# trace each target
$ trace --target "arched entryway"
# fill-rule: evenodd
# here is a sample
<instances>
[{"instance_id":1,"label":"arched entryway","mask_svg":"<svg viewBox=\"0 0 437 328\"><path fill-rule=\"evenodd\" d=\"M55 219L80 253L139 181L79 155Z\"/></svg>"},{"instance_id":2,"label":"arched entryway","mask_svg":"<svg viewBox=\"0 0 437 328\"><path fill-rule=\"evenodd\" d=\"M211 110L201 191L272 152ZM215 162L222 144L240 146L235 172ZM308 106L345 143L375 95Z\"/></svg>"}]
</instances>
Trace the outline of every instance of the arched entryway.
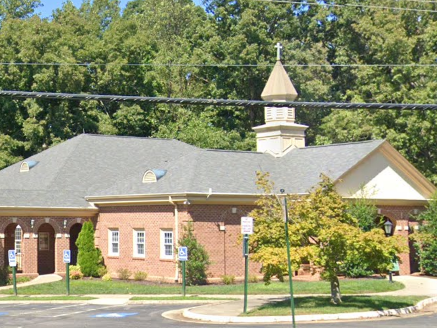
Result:
<instances>
[{"instance_id":1,"label":"arched entryway","mask_svg":"<svg viewBox=\"0 0 437 328\"><path fill-rule=\"evenodd\" d=\"M18 272L22 272L22 249L21 245L22 241L22 237L23 235L21 226L15 223L8 225L5 230L5 238L4 247L5 251L4 253L5 257L4 262L7 266L9 264L8 253L9 250L16 250L16 261L17 265L16 268Z\"/></svg>"},{"instance_id":2,"label":"arched entryway","mask_svg":"<svg viewBox=\"0 0 437 328\"><path fill-rule=\"evenodd\" d=\"M38 274L49 274L55 272L55 232L53 228L50 224L46 223L41 225L38 231Z\"/></svg>"},{"instance_id":3,"label":"arched entryway","mask_svg":"<svg viewBox=\"0 0 437 328\"><path fill-rule=\"evenodd\" d=\"M76 241L80 232L82 228L82 224L76 223L70 229L70 242L71 260L70 264L73 265L77 265L77 261L78 249L76 245Z\"/></svg>"}]
</instances>

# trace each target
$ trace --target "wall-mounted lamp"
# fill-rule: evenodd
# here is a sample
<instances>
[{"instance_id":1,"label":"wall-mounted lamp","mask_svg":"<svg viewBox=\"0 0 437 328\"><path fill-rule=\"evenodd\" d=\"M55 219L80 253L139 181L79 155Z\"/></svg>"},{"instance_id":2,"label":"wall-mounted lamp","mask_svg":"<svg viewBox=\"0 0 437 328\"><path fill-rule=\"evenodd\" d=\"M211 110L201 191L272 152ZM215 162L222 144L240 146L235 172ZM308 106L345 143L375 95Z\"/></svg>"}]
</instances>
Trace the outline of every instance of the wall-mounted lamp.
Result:
<instances>
[{"instance_id":1,"label":"wall-mounted lamp","mask_svg":"<svg viewBox=\"0 0 437 328\"><path fill-rule=\"evenodd\" d=\"M416 215L420 212L419 211L418 209L414 209L413 212L414 215Z\"/></svg>"},{"instance_id":2,"label":"wall-mounted lamp","mask_svg":"<svg viewBox=\"0 0 437 328\"><path fill-rule=\"evenodd\" d=\"M191 204L189 200L188 199L184 201L183 204L186 205L190 205Z\"/></svg>"},{"instance_id":3,"label":"wall-mounted lamp","mask_svg":"<svg viewBox=\"0 0 437 328\"><path fill-rule=\"evenodd\" d=\"M64 219L63 224L64 230L67 226L67 219Z\"/></svg>"},{"instance_id":4,"label":"wall-mounted lamp","mask_svg":"<svg viewBox=\"0 0 437 328\"><path fill-rule=\"evenodd\" d=\"M33 219L31 219L30 224L30 225L33 230L34 226L35 220Z\"/></svg>"}]
</instances>

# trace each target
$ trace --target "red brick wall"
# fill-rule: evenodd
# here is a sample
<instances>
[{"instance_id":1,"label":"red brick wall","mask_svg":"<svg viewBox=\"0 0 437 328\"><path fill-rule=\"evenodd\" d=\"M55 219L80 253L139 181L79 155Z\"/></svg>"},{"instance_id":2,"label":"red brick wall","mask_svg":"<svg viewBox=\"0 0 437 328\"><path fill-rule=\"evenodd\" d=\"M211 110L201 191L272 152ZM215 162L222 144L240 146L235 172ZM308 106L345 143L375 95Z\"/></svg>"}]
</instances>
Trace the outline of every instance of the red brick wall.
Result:
<instances>
[{"instance_id":1,"label":"red brick wall","mask_svg":"<svg viewBox=\"0 0 437 328\"><path fill-rule=\"evenodd\" d=\"M378 206L382 215L390 219L394 225L394 235L398 235L404 237L404 242L406 246L409 246L411 252L399 254L400 260L400 274L405 275L419 271L417 260L415 256L416 254L409 239L410 234L414 232L415 228L418 224L416 220L413 217L415 212L424 210L424 207L412 206Z\"/></svg>"},{"instance_id":2,"label":"red brick wall","mask_svg":"<svg viewBox=\"0 0 437 328\"><path fill-rule=\"evenodd\" d=\"M188 207L188 212L194 223L194 232L198 241L205 247L210 257L211 264L209 268L209 277L214 278L218 278L224 275L233 275L237 277L244 277L244 262L242 241L241 228L240 224L242 216L247 216L253 208L252 206L209 205L192 205ZM259 274L260 265L249 260L250 274ZM225 227L224 231L220 231L220 226Z\"/></svg>"},{"instance_id":3,"label":"red brick wall","mask_svg":"<svg viewBox=\"0 0 437 328\"><path fill-rule=\"evenodd\" d=\"M47 268L47 271L53 271L57 273L65 273L66 266L63 262L63 250L69 249L69 239L68 235L70 227L77 223L82 223L90 218L53 217L51 218L43 217L0 217L0 233L5 233L5 238L0 240L0 266L8 265L5 250L14 248L14 238L10 233L15 229L16 225L20 225L23 231L22 246L22 269L23 275L34 275L38 274L38 257L45 261L41 266ZM51 237L50 252L46 254L41 254L38 256L38 238L35 238L39 231L50 231ZM31 220L35 220L33 228L31 226ZM67 220L67 225L64 229L64 220Z\"/></svg>"},{"instance_id":4,"label":"red brick wall","mask_svg":"<svg viewBox=\"0 0 437 328\"><path fill-rule=\"evenodd\" d=\"M175 228L175 207L172 205L154 205L152 206L120 207L107 207L101 208L96 230L96 244L101 250L107 267L112 276L117 277L117 273L119 269L127 269L133 273L140 271L147 272L150 278L161 279L174 280L176 276L176 264L175 260L166 260L160 259L160 229L173 229L174 240L177 240ZM135 258L133 252L133 229L144 229L145 233L145 244L146 254L145 258ZM119 229L119 256L110 256L108 253L108 229Z\"/></svg>"},{"instance_id":5,"label":"red brick wall","mask_svg":"<svg viewBox=\"0 0 437 328\"><path fill-rule=\"evenodd\" d=\"M252 207L245 207L218 205L178 205L179 233L176 237L175 220L175 205L124 207L105 207L101 209L96 231L96 242L101 250L108 268L112 275L116 278L118 269L126 268L133 273L137 271L146 271L150 278L172 280L176 279L176 257L172 260L160 260L160 230L164 228L173 229L175 247L183 232L183 226L192 219L196 238L205 248L210 256L211 264L208 271L210 278L218 278L225 274L240 277L244 275L244 259L242 255L242 246L240 240L240 219L251 211ZM133 258L133 232L135 228L143 228L146 233L146 259ZM108 254L108 231L112 228L118 228L120 236L120 255L115 257ZM251 263L250 268L253 274L259 273L259 264ZM219 231L220 225L225 227L225 231ZM236 208L236 213L232 213L232 208Z\"/></svg>"}]
</instances>

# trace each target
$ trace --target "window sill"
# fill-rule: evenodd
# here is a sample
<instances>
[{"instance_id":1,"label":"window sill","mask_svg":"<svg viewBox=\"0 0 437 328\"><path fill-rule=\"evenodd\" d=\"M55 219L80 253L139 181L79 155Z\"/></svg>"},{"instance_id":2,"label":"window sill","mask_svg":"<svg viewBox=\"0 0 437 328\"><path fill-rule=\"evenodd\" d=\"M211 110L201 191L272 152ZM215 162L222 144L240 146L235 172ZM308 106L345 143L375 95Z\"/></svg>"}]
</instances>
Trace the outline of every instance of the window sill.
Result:
<instances>
[{"instance_id":1,"label":"window sill","mask_svg":"<svg viewBox=\"0 0 437 328\"><path fill-rule=\"evenodd\" d=\"M119 259L120 256L118 255L108 255L108 259Z\"/></svg>"},{"instance_id":2,"label":"window sill","mask_svg":"<svg viewBox=\"0 0 437 328\"><path fill-rule=\"evenodd\" d=\"M172 258L160 258L159 260L163 262L174 262L174 259Z\"/></svg>"},{"instance_id":3,"label":"window sill","mask_svg":"<svg viewBox=\"0 0 437 328\"><path fill-rule=\"evenodd\" d=\"M144 256L134 256L133 255L132 260L145 260L146 257Z\"/></svg>"}]
</instances>

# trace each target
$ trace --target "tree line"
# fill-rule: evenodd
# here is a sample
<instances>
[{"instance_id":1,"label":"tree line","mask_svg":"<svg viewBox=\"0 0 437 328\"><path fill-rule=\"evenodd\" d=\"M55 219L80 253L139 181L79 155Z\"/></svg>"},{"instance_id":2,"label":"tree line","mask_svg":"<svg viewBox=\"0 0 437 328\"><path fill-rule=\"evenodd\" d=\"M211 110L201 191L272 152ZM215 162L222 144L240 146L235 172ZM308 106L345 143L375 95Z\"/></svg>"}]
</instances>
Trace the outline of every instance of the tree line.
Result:
<instances>
[{"instance_id":1,"label":"tree line","mask_svg":"<svg viewBox=\"0 0 437 328\"><path fill-rule=\"evenodd\" d=\"M69 0L49 18L42 18L34 13L40 4L39 0L9 0L0 2L0 89L7 90L201 98L258 99L275 62L275 44L280 41L284 46L283 61L302 101L374 102L397 103L436 103L437 3L428 2L359 0L337 0L333 6L329 1L310 4L306 1L284 2L249 0L204 0L204 8L197 6L190 0L131 0L122 12L118 0L85 0L78 9ZM87 102L57 100L0 98L0 167L4 167L42 150L81 133L94 133L135 136L149 136L175 138L201 147L250 150L255 148L255 138L251 128L263 122L263 110L228 107L216 107ZM436 164L437 115L434 111L364 110L298 110L298 121L310 125L307 142L312 145L385 138L433 182L437 182Z\"/></svg>"}]
</instances>

